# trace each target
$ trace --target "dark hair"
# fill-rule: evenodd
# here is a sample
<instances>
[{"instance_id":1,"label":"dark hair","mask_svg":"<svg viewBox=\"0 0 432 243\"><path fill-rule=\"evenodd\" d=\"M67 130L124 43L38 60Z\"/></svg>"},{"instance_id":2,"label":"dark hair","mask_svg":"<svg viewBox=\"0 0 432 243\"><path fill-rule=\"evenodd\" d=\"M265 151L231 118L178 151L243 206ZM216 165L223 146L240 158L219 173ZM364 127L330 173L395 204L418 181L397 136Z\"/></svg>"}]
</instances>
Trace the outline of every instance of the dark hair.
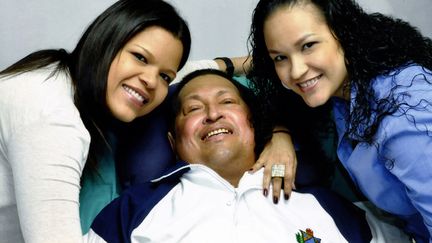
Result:
<instances>
[{"instance_id":1,"label":"dark hair","mask_svg":"<svg viewBox=\"0 0 432 243\"><path fill-rule=\"evenodd\" d=\"M343 49L345 57L345 62L350 80L350 87L357 89L358 94L355 98L355 104L349 117L348 126L349 132L362 141L370 144L374 143L374 135L383 117L397 111L401 105L397 101L395 87L387 98L378 99L371 86L371 81L379 75L388 74L399 67L412 63L416 63L432 71L432 40L425 37L415 28L408 23L399 19L392 18L378 13L368 14L354 0L261 0L254 10L251 31L249 39L252 54L252 70L250 74L250 78L254 88L259 92L262 97L269 97L276 96L283 89L277 76L272 62L268 54L264 39L263 28L265 20L279 8L299 4L314 4L321 12L327 24ZM365 126L365 130L357 129L361 126ZM375 111L378 116L371 116ZM344 92L349 92L346 86Z\"/></svg>"},{"instance_id":2,"label":"dark hair","mask_svg":"<svg viewBox=\"0 0 432 243\"><path fill-rule=\"evenodd\" d=\"M185 85L190 81L198 77L206 75L216 75L224 78L235 86L239 92L241 98L246 104L251 114L250 120L254 128L255 144L255 156L259 155L263 149L265 144L268 142L271 137L271 127L266 119L266 112L263 105L257 104L255 95L251 90L235 80L224 72L216 69L201 69L190 73L183 78L176 86L177 86L172 94L171 99L172 106L169 122L170 123L169 130L171 133L175 134L175 120L181 109L181 102L178 95Z\"/></svg>"},{"instance_id":3,"label":"dark hair","mask_svg":"<svg viewBox=\"0 0 432 243\"><path fill-rule=\"evenodd\" d=\"M94 20L86 30L73 51L70 55L64 50L44 50L33 53L1 72L0 74L11 75L29 71L59 62L56 71L63 70L68 71L75 85L75 93L74 100L83 121L91 136L91 142L88 162L94 165L101 155L109 147L105 138L106 134L107 119L110 117L106 102L107 79L110 66L116 55L130 39L148 27L155 26L161 27L171 33L183 43L183 51L179 69L184 65L189 55L191 43L190 33L187 24L170 4L160 0L119 0L107 9Z\"/></svg>"},{"instance_id":4,"label":"dark hair","mask_svg":"<svg viewBox=\"0 0 432 243\"><path fill-rule=\"evenodd\" d=\"M248 40L252 59L251 64L251 69L247 76L249 77L251 87L257 95L260 102L268 107L273 125L282 125L291 130L293 140L297 147L297 155L303 154L308 155L306 160L313 165L314 168L318 168L319 174L314 175L317 184L328 184L332 176L337 157L334 151L337 144L337 140L335 128L332 118L332 108L330 103L314 108L309 107L296 93L283 87L276 73L273 62L268 53L263 32L265 20L273 13L281 7L287 7L302 0L293 1L287 0L268 0L259 2L254 11L252 21L251 32Z\"/></svg>"},{"instance_id":5,"label":"dark hair","mask_svg":"<svg viewBox=\"0 0 432 243\"><path fill-rule=\"evenodd\" d=\"M90 132L93 141L98 138L100 140L91 144L90 151L97 152L89 154L102 154L105 147L103 134L100 134L99 129L104 130L105 117L108 112L105 99L106 95L107 79L110 66L117 53L122 49L127 42L137 34L151 26L158 26L163 28L171 33L176 37L180 39L183 45L183 53L179 69L185 64L189 53L191 40L189 30L185 22L177 13L171 5L161 0L121 0L116 3L103 12L88 28L71 55L74 64L71 68L72 76L76 83L76 88L75 101L81 114L83 120Z\"/></svg>"}]
</instances>

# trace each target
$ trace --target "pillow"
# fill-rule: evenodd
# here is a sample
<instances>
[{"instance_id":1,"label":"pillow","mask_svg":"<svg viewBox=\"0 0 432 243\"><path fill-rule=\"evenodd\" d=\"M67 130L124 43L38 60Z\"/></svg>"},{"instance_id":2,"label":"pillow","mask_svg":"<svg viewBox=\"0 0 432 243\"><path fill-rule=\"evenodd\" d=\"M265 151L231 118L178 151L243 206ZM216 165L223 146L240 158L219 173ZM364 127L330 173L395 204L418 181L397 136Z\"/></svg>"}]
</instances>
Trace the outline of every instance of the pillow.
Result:
<instances>
[{"instance_id":1,"label":"pillow","mask_svg":"<svg viewBox=\"0 0 432 243\"><path fill-rule=\"evenodd\" d=\"M170 85L167 97L163 103L148 115L136 119L129 124L119 139L116 152L117 170L119 176L121 187L126 188L131 185L151 180L161 175L166 169L174 164L176 159L167 137L169 123L168 119L171 103L171 96L177 85Z\"/></svg>"}]
</instances>

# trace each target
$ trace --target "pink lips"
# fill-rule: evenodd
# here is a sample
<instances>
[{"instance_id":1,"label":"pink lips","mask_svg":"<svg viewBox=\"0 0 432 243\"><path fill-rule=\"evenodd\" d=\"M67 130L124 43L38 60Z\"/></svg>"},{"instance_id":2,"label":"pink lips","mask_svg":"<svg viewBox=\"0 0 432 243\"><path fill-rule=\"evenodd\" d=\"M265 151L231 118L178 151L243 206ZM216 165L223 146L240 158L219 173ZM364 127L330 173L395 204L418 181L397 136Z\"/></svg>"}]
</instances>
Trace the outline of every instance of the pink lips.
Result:
<instances>
[{"instance_id":1,"label":"pink lips","mask_svg":"<svg viewBox=\"0 0 432 243\"><path fill-rule=\"evenodd\" d=\"M322 76L322 74L316 77L300 83L297 83L297 85L303 92L307 92L313 89L319 81L319 80Z\"/></svg>"},{"instance_id":2,"label":"pink lips","mask_svg":"<svg viewBox=\"0 0 432 243\"><path fill-rule=\"evenodd\" d=\"M142 107L145 104L149 102L149 99L147 94L141 90L127 85L125 84L122 85L122 86L130 98L132 102L138 106L138 107Z\"/></svg>"}]
</instances>

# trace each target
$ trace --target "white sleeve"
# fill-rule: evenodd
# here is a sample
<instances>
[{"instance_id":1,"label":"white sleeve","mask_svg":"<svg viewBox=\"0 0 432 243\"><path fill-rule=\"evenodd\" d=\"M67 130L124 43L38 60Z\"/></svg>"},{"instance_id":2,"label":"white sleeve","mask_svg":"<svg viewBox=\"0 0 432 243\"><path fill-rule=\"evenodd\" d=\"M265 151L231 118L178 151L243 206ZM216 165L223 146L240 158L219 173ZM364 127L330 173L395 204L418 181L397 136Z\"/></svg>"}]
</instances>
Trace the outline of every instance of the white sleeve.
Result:
<instances>
[{"instance_id":1,"label":"white sleeve","mask_svg":"<svg viewBox=\"0 0 432 243\"><path fill-rule=\"evenodd\" d=\"M9 161L12 167L18 211L22 233L26 242L80 242L82 236L79 215L79 202L80 178L87 154L88 146L88 140L83 132L68 121L51 120L43 123L39 122L24 127L14 135L9 144Z\"/></svg>"},{"instance_id":2,"label":"white sleeve","mask_svg":"<svg viewBox=\"0 0 432 243\"><path fill-rule=\"evenodd\" d=\"M219 69L219 67L215 60L198 60L196 61L188 61L181 70L177 73L176 78L170 83L172 84L180 82L186 75L194 71L202 69Z\"/></svg>"},{"instance_id":3,"label":"white sleeve","mask_svg":"<svg viewBox=\"0 0 432 243\"><path fill-rule=\"evenodd\" d=\"M70 89L64 84L68 81L59 77L58 80L44 80L40 81L33 79L22 82L16 79L15 92L9 97L11 102L4 110L7 115L4 120L9 119L3 124L9 124L6 140L7 158L13 177L13 185L20 225L24 240L28 243L82 242L82 235L79 216L79 201L80 179L87 156L90 141L90 137L81 120L79 113L74 104Z\"/></svg>"}]
</instances>

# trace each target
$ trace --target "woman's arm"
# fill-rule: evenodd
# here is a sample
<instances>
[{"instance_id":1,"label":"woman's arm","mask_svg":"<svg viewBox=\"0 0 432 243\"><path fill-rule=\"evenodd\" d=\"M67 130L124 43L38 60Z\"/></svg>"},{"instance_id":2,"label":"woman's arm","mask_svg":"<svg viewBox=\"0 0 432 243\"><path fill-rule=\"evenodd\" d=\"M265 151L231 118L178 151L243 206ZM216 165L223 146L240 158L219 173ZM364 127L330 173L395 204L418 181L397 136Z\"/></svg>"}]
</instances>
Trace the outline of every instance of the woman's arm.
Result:
<instances>
[{"instance_id":1,"label":"woman's arm","mask_svg":"<svg viewBox=\"0 0 432 243\"><path fill-rule=\"evenodd\" d=\"M432 147L432 100L430 95L432 91L432 74L421 67L414 65L403 70L390 79L399 85L394 88L400 104L395 114L385 117L381 122L377 134L380 143L379 152L385 159L389 159L386 168L403 184L402 189L407 195L411 203L423 218L424 223L429 232L430 240L432 240L432 189Z\"/></svg>"},{"instance_id":2,"label":"woman's arm","mask_svg":"<svg viewBox=\"0 0 432 243\"><path fill-rule=\"evenodd\" d=\"M214 60L208 59L204 59L202 60L190 61L186 62L185 66L177 73L176 78L170 84L174 84L179 82L188 74L194 71L202 69L220 69L217 62Z\"/></svg>"},{"instance_id":3,"label":"woman's arm","mask_svg":"<svg viewBox=\"0 0 432 243\"><path fill-rule=\"evenodd\" d=\"M277 126L273 130L272 138L266 145L260 156L255 164L252 168L251 173L252 173L258 170L262 167L264 167L263 194L267 197L270 184L272 182L273 190L272 192L274 204L279 201L282 184L283 183L284 198L288 200L292 189L295 188L294 183L297 166L297 160L295 151L289 131L285 127ZM284 178L274 177L276 178L271 178L271 167L276 164L281 164L285 165L285 174Z\"/></svg>"},{"instance_id":4,"label":"woman's arm","mask_svg":"<svg viewBox=\"0 0 432 243\"><path fill-rule=\"evenodd\" d=\"M251 62L251 58L247 56L243 56L245 57L229 57L231 58L224 57L220 58L216 58L213 60L217 63L219 70L225 71L227 70L227 66L231 66L232 64L233 70L233 75L238 76L246 75L250 68ZM230 62L232 63L230 65L229 61Z\"/></svg>"},{"instance_id":5,"label":"woman's arm","mask_svg":"<svg viewBox=\"0 0 432 243\"><path fill-rule=\"evenodd\" d=\"M176 77L171 84L174 84L179 82L188 74L194 71L202 69L216 69L220 70L225 71L227 70L227 66L225 62L221 59L215 58L217 59L207 59L192 61L188 61L182 69L177 73ZM231 61L233 68L233 74L237 76L245 75L250 67L250 63L251 59L246 56L244 57L234 57L228 58L228 62Z\"/></svg>"},{"instance_id":6,"label":"woman's arm","mask_svg":"<svg viewBox=\"0 0 432 243\"><path fill-rule=\"evenodd\" d=\"M9 158L14 178L14 185L18 211L22 233L26 242L80 242L82 234L80 225L79 208L80 177L84 164L88 148L86 136L66 123L47 124L35 123L20 130L9 143Z\"/></svg>"},{"instance_id":7,"label":"woman's arm","mask_svg":"<svg viewBox=\"0 0 432 243\"><path fill-rule=\"evenodd\" d=\"M432 235L432 195L431 191L432 185L432 139L431 135L427 135L425 131L416 131L416 129L400 131L391 135L383 146L383 150L385 150L385 156L389 158L395 158L392 162L392 168L388 170L399 179L398 180L406 187L407 195L412 204L418 211L422 215L424 223L429 231L429 234Z\"/></svg>"},{"instance_id":8,"label":"woman's arm","mask_svg":"<svg viewBox=\"0 0 432 243\"><path fill-rule=\"evenodd\" d=\"M82 238L79 215L79 202L80 178L87 156L90 139L89 134L82 123L78 112L74 105L71 92L70 81L59 74L48 80L43 76L38 80L29 74L22 83L19 79L10 81L18 92L13 92L15 97L9 97L9 101L17 100L2 109L2 115L7 114L8 120L4 124L8 124L8 137L5 141L7 149L7 158L14 181L9 181L14 194L21 231L26 242L81 242Z\"/></svg>"}]
</instances>

